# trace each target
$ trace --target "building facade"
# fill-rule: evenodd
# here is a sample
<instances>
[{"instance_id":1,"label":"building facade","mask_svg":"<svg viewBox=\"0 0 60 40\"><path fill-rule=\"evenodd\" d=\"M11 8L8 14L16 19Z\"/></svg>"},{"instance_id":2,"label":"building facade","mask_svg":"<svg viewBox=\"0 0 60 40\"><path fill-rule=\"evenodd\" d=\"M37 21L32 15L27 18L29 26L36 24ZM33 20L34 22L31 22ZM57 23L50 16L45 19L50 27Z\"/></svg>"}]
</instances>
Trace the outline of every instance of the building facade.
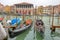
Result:
<instances>
[{"instance_id":1,"label":"building facade","mask_svg":"<svg viewBox=\"0 0 60 40\"><path fill-rule=\"evenodd\" d=\"M0 3L0 12L4 12L4 5Z\"/></svg>"},{"instance_id":2,"label":"building facade","mask_svg":"<svg viewBox=\"0 0 60 40\"><path fill-rule=\"evenodd\" d=\"M4 8L4 12L6 13L10 13L11 11L11 10L10 6L6 5Z\"/></svg>"},{"instance_id":3,"label":"building facade","mask_svg":"<svg viewBox=\"0 0 60 40\"><path fill-rule=\"evenodd\" d=\"M44 6L46 7L42 6L38 6L37 10L37 14L40 15L51 15L52 12L52 8L54 7L50 6Z\"/></svg>"},{"instance_id":4,"label":"building facade","mask_svg":"<svg viewBox=\"0 0 60 40\"><path fill-rule=\"evenodd\" d=\"M41 15L43 12L43 6L38 6L37 11L37 15Z\"/></svg>"},{"instance_id":5,"label":"building facade","mask_svg":"<svg viewBox=\"0 0 60 40\"><path fill-rule=\"evenodd\" d=\"M56 5L52 6L49 6L43 7L43 14L47 14L52 15L54 13L56 15L60 14L60 5Z\"/></svg>"},{"instance_id":6,"label":"building facade","mask_svg":"<svg viewBox=\"0 0 60 40\"><path fill-rule=\"evenodd\" d=\"M10 6L11 13L15 14L13 13L15 13L15 8L13 4L12 6Z\"/></svg>"},{"instance_id":7,"label":"building facade","mask_svg":"<svg viewBox=\"0 0 60 40\"><path fill-rule=\"evenodd\" d=\"M33 15L33 8L34 10L33 4L23 2L23 3L13 5L15 6L15 13L22 15L24 14L25 15Z\"/></svg>"},{"instance_id":8,"label":"building facade","mask_svg":"<svg viewBox=\"0 0 60 40\"><path fill-rule=\"evenodd\" d=\"M46 6L44 7L43 8L43 14L45 14L50 15L52 10L52 6Z\"/></svg>"},{"instance_id":9,"label":"building facade","mask_svg":"<svg viewBox=\"0 0 60 40\"><path fill-rule=\"evenodd\" d=\"M54 14L59 15L60 13L60 5L55 5L54 8Z\"/></svg>"}]
</instances>

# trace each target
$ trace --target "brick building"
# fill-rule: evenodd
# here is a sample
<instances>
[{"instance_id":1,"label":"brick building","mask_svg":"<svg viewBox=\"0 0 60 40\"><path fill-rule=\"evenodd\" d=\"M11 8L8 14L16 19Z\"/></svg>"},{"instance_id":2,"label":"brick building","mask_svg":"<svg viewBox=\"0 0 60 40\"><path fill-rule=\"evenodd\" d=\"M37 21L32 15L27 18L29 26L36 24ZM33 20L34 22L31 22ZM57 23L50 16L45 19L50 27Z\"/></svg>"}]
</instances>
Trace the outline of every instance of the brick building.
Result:
<instances>
[{"instance_id":1,"label":"brick building","mask_svg":"<svg viewBox=\"0 0 60 40\"><path fill-rule=\"evenodd\" d=\"M0 12L4 12L4 5L0 3Z\"/></svg>"},{"instance_id":2,"label":"brick building","mask_svg":"<svg viewBox=\"0 0 60 40\"><path fill-rule=\"evenodd\" d=\"M60 13L60 5L55 5L54 8L54 14L59 15Z\"/></svg>"},{"instance_id":3,"label":"brick building","mask_svg":"<svg viewBox=\"0 0 60 40\"><path fill-rule=\"evenodd\" d=\"M43 6L38 6L37 10L37 14L40 15L43 13Z\"/></svg>"},{"instance_id":4,"label":"brick building","mask_svg":"<svg viewBox=\"0 0 60 40\"><path fill-rule=\"evenodd\" d=\"M39 6L37 10L38 10L37 13L42 14L52 15L53 13L56 14L60 14L60 5L56 5L54 6L48 5L50 6L44 6L46 7L40 6ZM53 8L54 8L54 9L53 10Z\"/></svg>"},{"instance_id":5,"label":"brick building","mask_svg":"<svg viewBox=\"0 0 60 40\"><path fill-rule=\"evenodd\" d=\"M24 2L22 3L16 4L14 5L15 9L15 13L22 15L24 14L27 15L33 15L33 8L34 10L33 4L28 3Z\"/></svg>"}]
</instances>

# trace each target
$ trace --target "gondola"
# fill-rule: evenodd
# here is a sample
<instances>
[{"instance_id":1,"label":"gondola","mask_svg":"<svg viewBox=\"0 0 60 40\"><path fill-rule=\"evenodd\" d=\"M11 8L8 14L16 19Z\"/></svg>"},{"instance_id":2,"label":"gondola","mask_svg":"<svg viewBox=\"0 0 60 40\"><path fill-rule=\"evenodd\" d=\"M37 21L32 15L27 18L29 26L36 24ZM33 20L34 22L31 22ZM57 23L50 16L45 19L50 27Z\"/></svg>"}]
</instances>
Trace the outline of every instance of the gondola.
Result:
<instances>
[{"instance_id":1,"label":"gondola","mask_svg":"<svg viewBox=\"0 0 60 40\"><path fill-rule=\"evenodd\" d=\"M41 20L36 20L36 30L39 34L40 32L41 37L44 37L44 31L45 29L43 21L40 19Z\"/></svg>"},{"instance_id":2,"label":"gondola","mask_svg":"<svg viewBox=\"0 0 60 40\"><path fill-rule=\"evenodd\" d=\"M17 36L25 31L30 27L31 27L32 23L32 20L29 19L27 20L23 23L23 27L19 27L22 25L18 26L18 29L16 26L16 28L12 30L13 29L8 29L10 39L11 38L13 38ZM29 22L28 23L28 21L29 21Z\"/></svg>"},{"instance_id":3,"label":"gondola","mask_svg":"<svg viewBox=\"0 0 60 40\"><path fill-rule=\"evenodd\" d=\"M44 27L44 23L40 18L39 20L37 19L35 23L36 24L36 28L37 30L40 26L40 25Z\"/></svg>"}]
</instances>

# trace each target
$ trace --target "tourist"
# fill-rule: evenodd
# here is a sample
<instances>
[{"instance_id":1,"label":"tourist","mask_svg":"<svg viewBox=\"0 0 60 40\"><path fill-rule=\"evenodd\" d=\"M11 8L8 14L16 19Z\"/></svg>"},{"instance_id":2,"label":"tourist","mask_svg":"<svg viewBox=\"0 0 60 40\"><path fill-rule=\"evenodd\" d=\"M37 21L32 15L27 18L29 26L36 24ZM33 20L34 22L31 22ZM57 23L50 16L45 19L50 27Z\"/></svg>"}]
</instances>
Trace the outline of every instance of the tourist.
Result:
<instances>
[{"instance_id":1,"label":"tourist","mask_svg":"<svg viewBox=\"0 0 60 40\"><path fill-rule=\"evenodd\" d=\"M4 28L3 27L3 26L0 22L0 40L1 40L5 39L7 40L6 38L7 36L7 34Z\"/></svg>"}]
</instances>

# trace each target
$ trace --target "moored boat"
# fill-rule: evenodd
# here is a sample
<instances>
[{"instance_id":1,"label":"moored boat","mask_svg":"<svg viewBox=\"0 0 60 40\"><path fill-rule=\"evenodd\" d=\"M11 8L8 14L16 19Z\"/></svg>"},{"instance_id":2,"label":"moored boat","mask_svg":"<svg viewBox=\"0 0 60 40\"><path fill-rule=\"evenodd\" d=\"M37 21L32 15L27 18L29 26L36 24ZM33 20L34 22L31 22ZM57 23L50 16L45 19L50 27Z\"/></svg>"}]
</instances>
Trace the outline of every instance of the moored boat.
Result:
<instances>
[{"instance_id":1,"label":"moored boat","mask_svg":"<svg viewBox=\"0 0 60 40\"><path fill-rule=\"evenodd\" d=\"M21 24L15 28L13 29L9 28L9 36L12 38L17 36L22 33L30 27L31 27L32 23L32 21L33 20L29 19L27 20L22 24Z\"/></svg>"},{"instance_id":2,"label":"moored boat","mask_svg":"<svg viewBox=\"0 0 60 40\"><path fill-rule=\"evenodd\" d=\"M42 38L44 35L44 31L45 29L44 24L42 20L36 20L36 31L38 31L38 34L39 32Z\"/></svg>"}]
</instances>

